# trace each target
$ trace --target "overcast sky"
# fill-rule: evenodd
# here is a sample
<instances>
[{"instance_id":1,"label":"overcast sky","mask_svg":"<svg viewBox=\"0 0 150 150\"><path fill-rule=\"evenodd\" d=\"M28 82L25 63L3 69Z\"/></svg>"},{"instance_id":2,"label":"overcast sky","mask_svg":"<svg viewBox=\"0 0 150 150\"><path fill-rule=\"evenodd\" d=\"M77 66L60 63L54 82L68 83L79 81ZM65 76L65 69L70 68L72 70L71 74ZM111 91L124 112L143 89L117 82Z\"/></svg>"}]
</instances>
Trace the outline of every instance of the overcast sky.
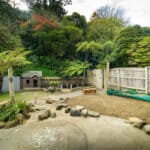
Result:
<instances>
[{"instance_id":1,"label":"overcast sky","mask_svg":"<svg viewBox=\"0 0 150 150\"><path fill-rule=\"evenodd\" d=\"M68 14L71 14L73 12L78 12L81 14L86 16L87 20L89 20L93 12L98 8L107 4L110 4L117 7L121 7L125 9L126 11L126 15L129 19L130 17L130 23L133 24L139 24L142 26L150 26L150 0L72 0L72 5L67 6L65 7L68 12ZM20 5L20 7L24 9L27 8L23 5Z\"/></svg>"}]
</instances>

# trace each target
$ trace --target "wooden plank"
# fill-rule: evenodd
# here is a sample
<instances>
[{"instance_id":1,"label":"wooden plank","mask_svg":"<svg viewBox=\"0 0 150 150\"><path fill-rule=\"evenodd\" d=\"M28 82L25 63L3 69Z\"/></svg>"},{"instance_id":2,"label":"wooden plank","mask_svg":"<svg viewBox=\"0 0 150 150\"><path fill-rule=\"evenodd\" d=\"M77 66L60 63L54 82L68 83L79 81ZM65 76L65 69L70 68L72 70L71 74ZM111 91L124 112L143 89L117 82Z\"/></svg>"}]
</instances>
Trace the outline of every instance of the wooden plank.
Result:
<instances>
[{"instance_id":1,"label":"wooden plank","mask_svg":"<svg viewBox=\"0 0 150 150\"><path fill-rule=\"evenodd\" d=\"M148 94L148 67L145 67L145 94Z\"/></svg>"}]
</instances>

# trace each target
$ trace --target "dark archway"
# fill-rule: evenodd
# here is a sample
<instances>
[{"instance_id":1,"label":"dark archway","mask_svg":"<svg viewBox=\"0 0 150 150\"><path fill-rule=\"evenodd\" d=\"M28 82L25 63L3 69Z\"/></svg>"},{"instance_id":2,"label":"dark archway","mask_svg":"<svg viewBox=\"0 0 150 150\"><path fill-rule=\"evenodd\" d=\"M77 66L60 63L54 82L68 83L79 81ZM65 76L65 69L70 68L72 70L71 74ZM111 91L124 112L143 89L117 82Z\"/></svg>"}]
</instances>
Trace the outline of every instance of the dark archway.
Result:
<instances>
[{"instance_id":1,"label":"dark archway","mask_svg":"<svg viewBox=\"0 0 150 150\"><path fill-rule=\"evenodd\" d=\"M38 87L38 81L39 80L35 79L33 81L33 87Z\"/></svg>"}]
</instances>

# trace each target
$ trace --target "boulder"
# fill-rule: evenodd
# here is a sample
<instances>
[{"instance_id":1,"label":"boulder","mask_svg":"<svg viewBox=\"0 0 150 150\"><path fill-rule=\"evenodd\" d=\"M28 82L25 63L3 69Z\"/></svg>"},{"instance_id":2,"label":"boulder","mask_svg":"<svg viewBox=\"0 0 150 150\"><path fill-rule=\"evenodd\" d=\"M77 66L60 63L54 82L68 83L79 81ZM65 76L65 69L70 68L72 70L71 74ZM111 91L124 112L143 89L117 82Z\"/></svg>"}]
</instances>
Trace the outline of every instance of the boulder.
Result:
<instances>
[{"instance_id":1,"label":"boulder","mask_svg":"<svg viewBox=\"0 0 150 150\"><path fill-rule=\"evenodd\" d=\"M23 124L24 122L24 115L20 113L16 115L16 119L17 119L19 124Z\"/></svg>"},{"instance_id":2,"label":"boulder","mask_svg":"<svg viewBox=\"0 0 150 150\"><path fill-rule=\"evenodd\" d=\"M4 127L6 123L1 121L0 122L0 129Z\"/></svg>"},{"instance_id":3,"label":"boulder","mask_svg":"<svg viewBox=\"0 0 150 150\"><path fill-rule=\"evenodd\" d=\"M43 120L49 118L51 113L51 111L49 109L45 111L40 114L39 114L38 118L39 120Z\"/></svg>"},{"instance_id":4,"label":"boulder","mask_svg":"<svg viewBox=\"0 0 150 150\"><path fill-rule=\"evenodd\" d=\"M72 109L71 107L70 114L72 116L81 116L81 112L77 109L75 108L77 107L73 107Z\"/></svg>"},{"instance_id":5,"label":"boulder","mask_svg":"<svg viewBox=\"0 0 150 150\"><path fill-rule=\"evenodd\" d=\"M150 134L150 124L146 125L143 127L143 129L147 134Z\"/></svg>"},{"instance_id":6,"label":"boulder","mask_svg":"<svg viewBox=\"0 0 150 150\"><path fill-rule=\"evenodd\" d=\"M45 110L45 108L41 107L37 107L37 105L34 109L37 111Z\"/></svg>"},{"instance_id":7,"label":"boulder","mask_svg":"<svg viewBox=\"0 0 150 150\"><path fill-rule=\"evenodd\" d=\"M65 107L65 113L69 113L71 109L71 107L67 107L66 109Z\"/></svg>"},{"instance_id":8,"label":"boulder","mask_svg":"<svg viewBox=\"0 0 150 150\"><path fill-rule=\"evenodd\" d=\"M81 112L85 107L81 105L76 105L75 107L77 110Z\"/></svg>"},{"instance_id":9,"label":"boulder","mask_svg":"<svg viewBox=\"0 0 150 150\"><path fill-rule=\"evenodd\" d=\"M28 106L30 107L34 107L34 104L33 103L29 103Z\"/></svg>"},{"instance_id":10,"label":"boulder","mask_svg":"<svg viewBox=\"0 0 150 150\"><path fill-rule=\"evenodd\" d=\"M88 111L88 116L97 118L101 116L100 115L98 112L92 111Z\"/></svg>"},{"instance_id":11,"label":"boulder","mask_svg":"<svg viewBox=\"0 0 150 150\"><path fill-rule=\"evenodd\" d=\"M67 98L64 99L64 102L68 102L69 100L68 96Z\"/></svg>"},{"instance_id":12,"label":"boulder","mask_svg":"<svg viewBox=\"0 0 150 150\"><path fill-rule=\"evenodd\" d=\"M5 128L11 128L16 126L17 124L18 126L18 120L16 118L15 120L7 122L5 125Z\"/></svg>"},{"instance_id":13,"label":"boulder","mask_svg":"<svg viewBox=\"0 0 150 150\"><path fill-rule=\"evenodd\" d=\"M25 111L22 112L24 113L22 113L26 119L28 119L32 116L30 114Z\"/></svg>"},{"instance_id":14,"label":"boulder","mask_svg":"<svg viewBox=\"0 0 150 150\"><path fill-rule=\"evenodd\" d=\"M51 111L51 113L50 117L52 118L56 118L56 116L57 116L55 111Z\"/></svg>"},{"instance_id":15,"label":"boulder","mask_svg":"<svg viewBox=\"0 0 150 150\"><path fill-rule=\"evenodd\" d=\"M88 116L88 110L87 109L83 109L81 112L81 116L86 117Z\"/></svg>"},{"instance_id":16,"label":"boulder","mask_svg":"<svg viewBox=\"0 0 150 150\"><path fill-rule=\"evenodd\" d=\"M65 108L69 106L67 105L69 104L61 103L56 106L56 110L62 110L60 109Z\"/></svg>"},{"instance_id":17,"label":"boulder","mask_svg":"<svg viewBox=\"0 0 150 150\"><path fill-rule=\"evenodd\" d=\"M55 103L57 101L50 99L46 99L46 103L51 104Z\"/></svg>"},{"instance_id":18,"label":"boulder","mask_svg":"<svg viewBox=\"0 0 150 150\"><path fill-rule=\"evenodd\" d=\"M30 112L35 112L36 111L31 105L28 110Z\"/></svg>"},{"instance_id":19,"label":"boulder","mask_svg":"<svg viewBox=\"0 0 150 150\"><path fill-rule=\"evenodd\" d=\"M142 120L138 118L134 117L132 117L128 119L130 124L133 124L133 126L138 128L141 129L146 123Z\"/></svg>"}]
</instances>

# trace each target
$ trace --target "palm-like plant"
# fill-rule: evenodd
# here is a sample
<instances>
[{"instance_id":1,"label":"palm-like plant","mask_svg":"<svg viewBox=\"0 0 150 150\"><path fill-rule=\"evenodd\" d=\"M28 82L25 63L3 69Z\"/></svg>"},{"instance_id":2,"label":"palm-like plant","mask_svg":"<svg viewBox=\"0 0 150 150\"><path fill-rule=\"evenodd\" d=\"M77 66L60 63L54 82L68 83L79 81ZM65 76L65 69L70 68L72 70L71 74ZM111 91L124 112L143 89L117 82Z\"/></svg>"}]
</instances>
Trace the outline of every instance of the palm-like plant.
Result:
<instances>
[{"instance_id":1,"label":"palm-like plant","mask_svg":"<svg viewBox=\"0 0 150 150\"><path fill-rule=\"evenodd\" d=\"M27 51L23 51L25 50L21 48L19 49L18 49L10 51L1 52L0 55L0 74L3 75L3 73L8 69L9 86L10 101L13 103L15 102L14 94L14 90L13 75L13 67L15 66L19 66L31 63L26 59L26 56L31 52Z\"/></svg>"},{"instance_id":2,"label":"palm-like plant","mask_svg":"<svg viewBox=\"0 0 150 150\"><path fill-rule=\"evenodd\" d=\"M84 41L86 42L81 42L76 45L77 47L77 52L81 52L80 51L85 53L85 63L87 61L89 52L93 53L93 54L102 49L103 45L100 43L93 41L88 42Z\"/></svg>"},{"instance_id":3,"label":"palm-like plant","mask_svg":"<svg viewBox=\"0 0 150 150\"><path fill-rule=\"evenodd\" d=\"M86 62L82 62L79 61L75 62L71 62L69 66L65 68L63 72L61 72L65 75L64 76L70 77L77 76L78 77L83 74L83 75L85 79L85 73L86 75L85 71L87 71L85 70L89 68L91 64L90 64Z\"/></svg>"}]
</instances>

